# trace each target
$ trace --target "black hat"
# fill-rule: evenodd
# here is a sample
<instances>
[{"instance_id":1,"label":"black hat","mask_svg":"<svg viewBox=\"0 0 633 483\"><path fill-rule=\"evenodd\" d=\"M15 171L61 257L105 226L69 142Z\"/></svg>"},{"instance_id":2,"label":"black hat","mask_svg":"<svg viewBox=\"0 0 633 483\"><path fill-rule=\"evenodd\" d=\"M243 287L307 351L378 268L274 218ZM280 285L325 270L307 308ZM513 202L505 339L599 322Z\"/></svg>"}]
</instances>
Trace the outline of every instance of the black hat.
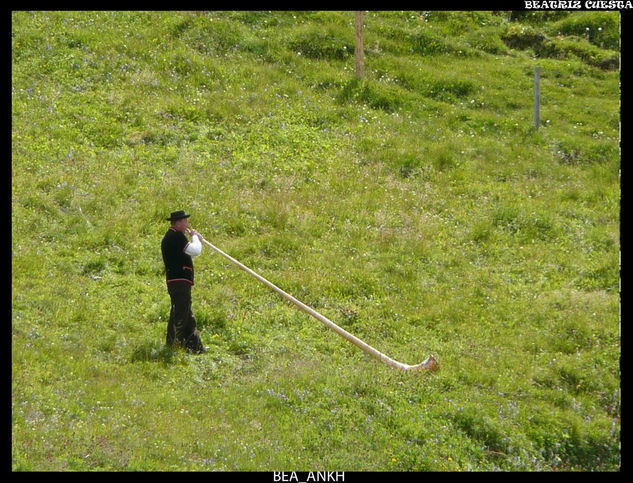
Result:
<instances>
[{"instance_id":1,"label":"black hat","mask_svg":"<svg viewBox=\"0 0 633 483\"><path fill-rule=\"evenodd\" d=\"M169 221L173 222L178 220L181 219L190 217L190 214L186 214L184 210L180 210L171 213L170 218L167 218L167 221Z\"/></svg>"}]
</instances>

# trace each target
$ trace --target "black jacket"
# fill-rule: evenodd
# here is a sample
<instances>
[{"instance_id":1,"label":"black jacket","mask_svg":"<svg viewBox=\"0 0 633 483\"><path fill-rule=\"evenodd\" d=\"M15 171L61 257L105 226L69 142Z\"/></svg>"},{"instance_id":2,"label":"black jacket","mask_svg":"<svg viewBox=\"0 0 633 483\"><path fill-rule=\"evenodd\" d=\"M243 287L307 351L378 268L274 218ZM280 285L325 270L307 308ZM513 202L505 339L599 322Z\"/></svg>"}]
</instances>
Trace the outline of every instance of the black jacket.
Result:
<instances>
[{"instance_id":1,"label":"black jacket","mask_svg":"<svg viewBox=\"0 0 633 483\"><path fill-rule=\"evenodd\" d=\"M161 249L166 271L166 279L167 283L180 282L186 282L192 285L194 284L194 270L192 257L184 252L189 242L184 233L174 229L171 226L161 241Z\"/></svg>"}]
</instances>

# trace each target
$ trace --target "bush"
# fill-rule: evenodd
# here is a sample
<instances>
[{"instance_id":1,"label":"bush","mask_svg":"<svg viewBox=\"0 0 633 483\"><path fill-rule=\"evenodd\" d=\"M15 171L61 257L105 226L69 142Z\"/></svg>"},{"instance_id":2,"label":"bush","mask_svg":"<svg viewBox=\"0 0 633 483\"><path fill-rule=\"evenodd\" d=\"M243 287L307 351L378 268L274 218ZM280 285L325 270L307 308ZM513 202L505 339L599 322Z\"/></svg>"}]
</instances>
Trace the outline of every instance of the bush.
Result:
<instances>
[{"instance_id":1,"label":"bush","mask_svg":"<svg viewBox=\"0 0 633 483\"><path fill-rule=\"evenodd\" d=\"M543 43L536 51L537 54L543 57L563 59L576 57L587 64L606 70L615 70L619 68L619 54L605 51L577 37L572 37L565 39L555 39Z\"/></svg>"},{"instance_id":2,"label":"bush","mask_svg":"<svg viewBox=\"0 0 633 483\"><path fill-rule=\"evenodd\" d=\"M543 23L548 22L557 21L570 15L570 12L558 10L559 11L514 11L510 13L510 21L518 21L530 24L542 25Z\"/></svg>"},{"instance_id":3,"label":"bush","mask_svg":"<svg viewBox=\"0 0 633 483\"><path fill-rule=\"evenodd\" d=\"M388 112L393 112L397 110L402 106L403 102L400 90L395 86L382 84L378 85L373 81L353 79L345 85L337 97L337 99L340 103L357 102L364 103L375 109L381 109Z\"/></svg>"},{"instance_id":4,"label":"bush","mask_svg":"<svg viewBox=\"0 0 633 483\"><path fill-rule=\"evenodd\" d=\"M507 452L509 438L505 438L505 431L498 427L495 422L477 410L466 408L453 415L453 418L457 426L471 438L479 441L485 445L487 450L499 452Z\"/></svg>"},{"instance_id":5,"label":"bush","mask_svg":"<svg viewBox=\"0 0 633 483\"><path fill-rule=\"evenodd\" d=\"M355 48L354 40L350 36L351 29L341 30L331 27L325 31L313 27L301 32L290 42L290 46L294 52L300 53L303 56L316 59L337 60L344 60L354 54Z\"/></svg>"},{"instance_id":6,"label":"bush","mask_svg":"<svg viewBox=\"0 0 633 483\"><path fill-rule=\"evenodd\" d=\"M588 141L586 142L571 138L562 137L554 144L555 154L561 163L572 165L585 165L597 163L603 163L607 164L618 160L619 152L616 146L611 143L594 141Z\"/></svg>"},{"instance_id":7,"label":"bush","mask_svg":"<svg viewBox=\"0 0 633 483\"><path fill-rule=\"evenodd\" d=\"M530 48L536 50L540 48L547 37L540 31L533 27L517 24L509 24L501 36L501 38L509 48L524 50Z\"/></svg>"},{"instance_id":8,"label":"bush","mask_svg":"<svg viewBox=\"0 0 633 483\"><path fill-rule=\"evenodd\" d=\"M413 34L410 35L409 40L412 52L421 55L431 55L447 53L449 49L448 45L437 36L425 31L424 31Z\"/></svg>"},{"instance_id":9,"label":"bush","mask_svg":"<svg viewBox=\"0 0 633 483\"><path fill-rule=\"evenodd\" d=\"M549 58L564 59L576 57L587 64L607 70L617 69L619 65L619 54L604 50L584 41L579 37L560 38L550 39L542 32L534 27L517 24L510 24L501 35L501 39L508 47L523 50L532 49L535 55Z\"/></svg>"},{"instance_id":10,"label":"bush","mask_svg":"<svg viewBox=\"0 0 633 483\"><path fill-rule=\"evenodd\" d=\"M501 39L498 32L500 30L496 27L492 28L485 28L472 32L465 37L469 45L474 48L488 53L497 55L507 53L507 48Z\"/></svg>"},{"instance_id":11,"label":"bush","mask_svg":"<svg viewBox=\"0 0 633 483\"><path fill-rule=\"evenodd\" d=\"M429 85L430 90L429 92L431 97L442 99L448 98L451 101L453 96L460 98L467 96L475 91L475 87L474 82L458 78L450 79L445 79L437 78L439 79L432 80Z\"/></svg>"},{"instance_id":12,"label":"bush","mask_svg":"<svg viewBox=\"0 0 633 483\"><path fill-rule=\"evenodd\" d=\"M552 25L549 32L553 35L571 35L580 36L586 38L589 42L597 47L615 50L619 50L620 46L620 26L619 17L617 12L580 12L575 15L569 16Z\"/></svg>"},{"instance_id":13,"label":"bush","mask_svg":"<svg viewBox=\"0 0 633 483\"><path fill-rule=\"evenodd\" d=\"M539 240L549 240L555 237L558 232L558 226L554 217L550 212L543 210L527 211L518 204L512 202L499 205L493 215L492 220L492 224L500 230L518 237L522 240L526 241Z\"/></svg>"},{"instance_id":14,"label":"bush","mask_svg":"<svg viewBox=\"0 0 633 483\"><path fill-rule=\"evenodd\" d=\"M245 37L244 33L241 29L237 28L235 22L231 22L227 20L212 19L203 16L194 18L196 20L186 19L181 23L185 25L179 31L182 35L184 41L190 46L200 53L208 55L222 55L234 49L239 48Z\"/></svg>"}]
</instances>

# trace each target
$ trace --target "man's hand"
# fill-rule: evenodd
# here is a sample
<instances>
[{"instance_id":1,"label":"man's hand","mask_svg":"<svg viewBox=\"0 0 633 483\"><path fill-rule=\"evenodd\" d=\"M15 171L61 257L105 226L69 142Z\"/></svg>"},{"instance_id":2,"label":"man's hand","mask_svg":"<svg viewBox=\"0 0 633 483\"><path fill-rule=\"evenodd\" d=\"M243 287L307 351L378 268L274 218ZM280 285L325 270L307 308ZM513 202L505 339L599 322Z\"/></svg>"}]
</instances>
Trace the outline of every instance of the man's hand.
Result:
<instances>
[{"instance_id":1,"label":"man's hand","mask_svg":"<svg viewBox=\"0 0 633 483\"><path fill-rule=\"evenodd\" d=\"M204 239L202 235L196 230L192 229L189 229L189 233L191 236L196 235L200 240Z\"/></svg>"}]
</instances>

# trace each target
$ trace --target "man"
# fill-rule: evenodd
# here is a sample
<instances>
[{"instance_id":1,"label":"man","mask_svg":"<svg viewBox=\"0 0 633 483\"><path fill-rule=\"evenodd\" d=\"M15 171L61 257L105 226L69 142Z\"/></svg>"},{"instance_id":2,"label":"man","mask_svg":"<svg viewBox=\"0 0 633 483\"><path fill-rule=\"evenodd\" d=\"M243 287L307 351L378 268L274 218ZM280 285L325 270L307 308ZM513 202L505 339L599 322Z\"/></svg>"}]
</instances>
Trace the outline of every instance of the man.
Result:
<instances>
[{"instance_id":1,"label":"man","mask_svg":"<svg viewBox=\"0 0 633 483\"><path fill-rule=\"evenodd\" d=\"M202 235L188 227L188 219L190 215L181 210L173 212L167 220L171 221L171 225L161 242L161 249L166 271L166 282L171 301L171 310L167 330L166 342L169 347L175 343L183 346L189 351L195 353L204 353L207 349L203 346L192 310L191 288L194 284L194 270L192 258L199 255L202 249L201 241ZM185 235L185 231L191 235L191 243Z\"/></svg>"}]
</instances>

